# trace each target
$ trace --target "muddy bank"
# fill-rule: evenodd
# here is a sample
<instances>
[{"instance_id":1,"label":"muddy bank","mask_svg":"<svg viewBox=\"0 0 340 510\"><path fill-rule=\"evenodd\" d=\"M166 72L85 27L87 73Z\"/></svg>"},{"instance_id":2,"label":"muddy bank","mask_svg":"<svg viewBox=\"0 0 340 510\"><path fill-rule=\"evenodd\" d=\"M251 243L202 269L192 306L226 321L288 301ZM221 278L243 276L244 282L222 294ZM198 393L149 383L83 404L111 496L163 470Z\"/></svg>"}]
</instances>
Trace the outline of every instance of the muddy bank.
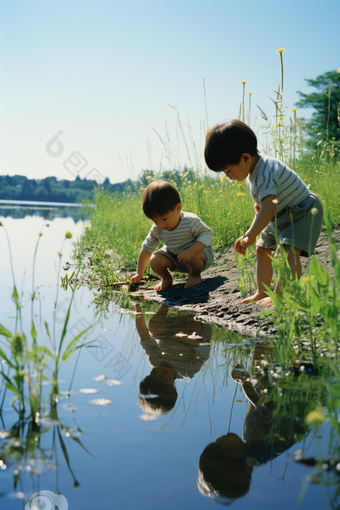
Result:
<instances>
[{"instance_id":1,"label":"muddy bank","mask_svg":"<svg viewBox=\"0 0 340 510\"><path fill-rule=\"evenodd\" d=\"M261 320L260 316L263 308L254 304L238 305L241 298L238 281L241 275L236 263L234 249L232 248L223 254L216 253L214 265L201 275L203 280L201 285L190 289L184 290L185 279L175 279L174 284L170 289L160 292L145 288L131 294L136 296L141 295L146 299L165 304L169 306L194 312L197 319L207 321L230 329L243 334L255 337L263 337L275 333L267 317ZM328 236L324 230L320 236L315 253L322 266L332 273L331 257ZM334 230L334 240L339 250L340 244L340 227ZM307 259L302 258L303 272L306 273Z\"/></svg>"}]
</instances>

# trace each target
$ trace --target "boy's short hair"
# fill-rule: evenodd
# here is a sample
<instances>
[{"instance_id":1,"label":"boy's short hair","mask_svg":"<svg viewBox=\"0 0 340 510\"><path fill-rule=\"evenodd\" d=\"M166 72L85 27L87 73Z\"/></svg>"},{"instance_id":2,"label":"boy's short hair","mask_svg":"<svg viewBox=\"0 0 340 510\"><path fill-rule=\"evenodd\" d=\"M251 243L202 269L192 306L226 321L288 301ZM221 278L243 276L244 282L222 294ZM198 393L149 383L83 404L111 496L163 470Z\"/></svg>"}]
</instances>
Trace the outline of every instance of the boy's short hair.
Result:
<instances>
[{"instance_id":1,"label":"boy's short hair","mask_svg":"<svg viewBox=\"0 0 340 510\"><path fill-rule=\"evenodd\" d=\"M159 415L168 413L174 406L178 396L177 391L174 385L165 384L162 380L156 379L151 371L151 374L145 377L140 384L140 394L138 399L140 407L146 412ZM170 364L168 365L172 368ZM167 365L169 364L163 363Z\"/></svg>"},{"instance_id":2,"label":"boy's short hair","mask_svg":"<svg viewBox=\"0 0 340 510\"><path fill-rule=\"evenodd\" d=\"M153 220L156 215L162 216L175 209L176 205L181 202L180 195L177 189L169 182L158 180L160 181L155 181L148 185L144 192L142 200L142 205L144 213L147 217Z\"/></svg>"},{"instance_id":3,"label":"boy's short hair","mask_svg":"<svg viewBox=\"0 0 340 510\"><path fill-rule=\"evenodd\" d=\"M233 119L229 121L211 126L208 130L206 137L206 141L204 154L206 163L209 168L216 172L223 171L227 165L238 164L242 155L246 153L252 156L258 156L257 143L256 135L250 127L238 119Z\"/></svg>"},{"instance_id":4,"label":"boy's short hair","mask_svg":"<svg viewBox=\"0 0 340 510\"><path fill-rule=\"evenodd\" d=\"M216 442L207 445L200 457L199 464L199 475L197 483L199 491L205 496L211 497L223 505L227 505L236 499L245 495L249 490L251 478L252 467L247 466L245 462L235 462L229 458Z\"/></svg>"}]
</instances>

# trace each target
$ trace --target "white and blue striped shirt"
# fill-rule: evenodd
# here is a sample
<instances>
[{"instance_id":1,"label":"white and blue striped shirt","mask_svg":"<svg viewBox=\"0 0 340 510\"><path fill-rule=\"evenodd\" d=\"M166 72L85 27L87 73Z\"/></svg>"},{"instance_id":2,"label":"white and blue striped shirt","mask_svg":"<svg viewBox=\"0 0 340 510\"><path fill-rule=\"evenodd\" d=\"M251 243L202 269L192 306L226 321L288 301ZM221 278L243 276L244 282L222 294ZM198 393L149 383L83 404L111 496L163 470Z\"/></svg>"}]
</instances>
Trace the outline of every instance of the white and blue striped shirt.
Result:
<instances>
[{"instance_id":1,"label":"white and blue striped shirt","mask_svg":"<svg viewBox=\"0 0 340 510\"><path fill-rule=\"evenodd\" d=\"M287 206L293 207L307 198L311 194L305 184L297 174L283 163L276 159L265 155L260 157L256 165L250 178L248 174L246 183L250 194L253 200L258 204L268 195L275 195L278 202L276 209L277 213Z\"/></svg>"},{"instance_id":2,"label":"white and blue striped shirt","mask_svg":"<svg viewBox=\"0 0 340 510\"><path fill-rule=\"evenodd\" d=\"M181 221L177 228L171 231L162 230L154 224L142 245L145 250L153 252L161 242L173 253L177 255L184 250L190 247L195 241L199 241L208 246L210 245L213 238L212 229L204 224L196 214L181 211Z\"/></svg>"}]
</instances>

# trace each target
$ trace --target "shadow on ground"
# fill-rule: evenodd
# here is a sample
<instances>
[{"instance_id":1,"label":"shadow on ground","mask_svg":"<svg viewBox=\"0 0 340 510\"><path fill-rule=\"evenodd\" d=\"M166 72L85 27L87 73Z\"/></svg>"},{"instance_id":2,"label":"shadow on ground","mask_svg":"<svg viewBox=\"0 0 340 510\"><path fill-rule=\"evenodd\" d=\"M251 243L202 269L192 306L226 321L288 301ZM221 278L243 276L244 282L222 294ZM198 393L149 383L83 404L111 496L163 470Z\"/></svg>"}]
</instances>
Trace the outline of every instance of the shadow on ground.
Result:
<instances>
[{"instance_id":1,"label":"shadow on ground","mask_svg":"<svg viewBox=\"0 0 340 510\"><path fill-rule=\"evenodd\" d=\"M215 291L220 287L225 284L228 278L224 276L217 276L203 280L201 285L187 289L183 293L185 283L179 283L174 285L169 289L159 292L159 295L164 299L163 303L169 306L178 306L194 304L199 304L207 303L209 300L210 293Z\"/></svg>"}]
</instances>

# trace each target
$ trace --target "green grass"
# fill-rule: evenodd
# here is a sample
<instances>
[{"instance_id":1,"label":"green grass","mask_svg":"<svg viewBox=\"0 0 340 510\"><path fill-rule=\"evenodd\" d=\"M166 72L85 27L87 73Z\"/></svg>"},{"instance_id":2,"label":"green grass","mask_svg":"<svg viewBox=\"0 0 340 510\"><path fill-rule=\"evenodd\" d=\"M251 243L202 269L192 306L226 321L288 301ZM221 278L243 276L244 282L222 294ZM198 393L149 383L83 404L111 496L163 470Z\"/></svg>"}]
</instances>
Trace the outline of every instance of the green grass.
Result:
<instances>
[{"instance_id":1,"label":"green grass","mask_svg":"<svg viewBox=\"0 0 340 510\"><path fill-rule=\"evenodd\" d=\"M126 278L126 273L135 269L139 252L143 241L152 225L152 221L144 216L141 206L143 188L140 184L138 193L130 191L108 195L98 191L95 198L97 207L91 219L91 228L85 229L85 234L77 244L74 256L80 261L87 259L87 268L90 276L95 282L101 281L104 285ZM244 183L230 182L211 172L206 176L196 177L189 181L184 171L181 181L174 175L173 182L180 190L183 210L195 213L209 226L213 229L213 246L215 252L224 250L232 246L237 238L244 233L251 223L254 215L253 202ZM312 191L316 192L325 206L326 202L334 222L340 225L340 165L331 159L324 160L321 154L307 155L291 165Z\"/></svg>"}]
</instances>

